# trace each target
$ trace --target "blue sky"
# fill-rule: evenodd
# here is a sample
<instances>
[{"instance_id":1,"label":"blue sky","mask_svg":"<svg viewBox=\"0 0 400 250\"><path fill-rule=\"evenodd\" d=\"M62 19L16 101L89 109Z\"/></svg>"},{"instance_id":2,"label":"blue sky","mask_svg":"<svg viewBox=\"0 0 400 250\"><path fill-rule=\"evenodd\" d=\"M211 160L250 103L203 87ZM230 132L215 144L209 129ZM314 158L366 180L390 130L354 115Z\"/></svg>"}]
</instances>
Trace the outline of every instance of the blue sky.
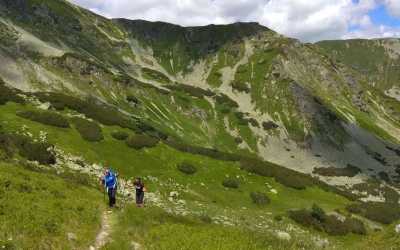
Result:
<instances>
[{"instance_id":1,"label":"blue sky","mask_svg":"<svg viewBox=\"0 0 400 250\"><path fill-rule=\"evenodd\" d=\"M389 14L388 8L383 4L379 4L377 7L369 12L371 19L376 25L383 25L395 28L399 28L400 26L400 18L397 18Z\"/></svg>"},{"instance_id":2,"label":"blue sky","mask_svg":"<svg viewBox=\"0 0 400 250\"><path fill-rule=\"evenodd\" d=\"M364 38L400 37L400 0L68 0L74 3L107 17L112 18L122 17L132 19L142 19L152 21L162 21L187 26L192 26L212 24L224 24L242 21L258 22L284 35L296 38L306 42L334 39Z\"/></svg>"}]
</instances>

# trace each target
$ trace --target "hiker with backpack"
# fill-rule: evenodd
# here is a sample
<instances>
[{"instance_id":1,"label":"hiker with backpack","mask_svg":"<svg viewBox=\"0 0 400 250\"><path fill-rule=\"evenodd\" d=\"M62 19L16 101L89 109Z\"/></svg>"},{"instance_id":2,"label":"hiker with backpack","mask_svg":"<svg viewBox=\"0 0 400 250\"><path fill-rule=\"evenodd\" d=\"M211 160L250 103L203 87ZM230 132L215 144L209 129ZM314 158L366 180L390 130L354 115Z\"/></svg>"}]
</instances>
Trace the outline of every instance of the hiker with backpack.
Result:
<instances>
[{"instance_id":1,"label":"hiker with backpack","mask_svg":"<svg viewBox=\"0 0 400 250\"><path fill-rule=\"evenodd\" d=\"M144 203L144 194L146 191L146 189L143 182L141 178L136 178L135 182L134 180L134 185L136 192L136 203L137 207L143 207Z\"/></svg>"},{"instance_id":2,"label":"hiker with backpack","mask_svg":"<svg viewBox=\"0 0 400 250\"><path fill-rule=\"evenodd\" d=\"M116 196L118 180L117 181L117 176L111 169L107 167L103 176L101 179L102 184L105 189L106 194L107 193L109 200L109 207L111 208L115 206L116 202Z\"/></svg>"}]
</instances>

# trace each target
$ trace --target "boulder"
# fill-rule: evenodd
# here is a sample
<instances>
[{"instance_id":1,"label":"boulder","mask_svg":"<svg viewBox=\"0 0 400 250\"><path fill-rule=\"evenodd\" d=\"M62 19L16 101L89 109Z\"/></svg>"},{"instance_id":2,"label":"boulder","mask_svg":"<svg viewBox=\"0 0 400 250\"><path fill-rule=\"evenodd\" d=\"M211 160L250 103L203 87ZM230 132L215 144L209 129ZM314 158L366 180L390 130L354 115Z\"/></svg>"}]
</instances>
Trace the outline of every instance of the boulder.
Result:
<instances>
[{"instance_id":1,"label":"boulder","mask_svg":"<svg viewBox=\"0 0 400 250\"><path fill-rule=\"evenodd\" d=\"M289 233L282 231L278 231L277 233L277 237L282 240L290 241L291 239L291 237Z\"/></svg>"}]
</instances>

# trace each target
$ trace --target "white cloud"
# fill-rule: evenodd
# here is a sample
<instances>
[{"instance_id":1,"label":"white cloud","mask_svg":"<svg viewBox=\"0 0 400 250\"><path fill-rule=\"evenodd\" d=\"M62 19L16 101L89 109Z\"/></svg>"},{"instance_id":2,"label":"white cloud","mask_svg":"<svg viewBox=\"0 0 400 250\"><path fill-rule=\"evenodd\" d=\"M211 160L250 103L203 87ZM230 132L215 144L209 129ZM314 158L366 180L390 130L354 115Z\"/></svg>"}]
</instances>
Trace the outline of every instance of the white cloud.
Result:
<instances>
[{"instance_id":1,"label":"white cloud","mask_svg":"<svg viewBox=\"0 0 400 250\"><path fill-rule=\"evenodd\" d=\"M384 3L387 9L392 16L396 17L400 17L400 1L398 0L384 0Z\"/></svg>"},{"instance_id":2,"label":"white cloud","mask_svg":"<svg viewBox=\"0 0 400 250\"><path fill-rule=\"evenodd\" d=\"M384 4L393 16L400 16L400 0L309 0L134 0L69 0L75 3L108 17L122 17L132 19L143 19L153 21L163 21L188 26L213 24L223 24L241 21L256 21L280 33L306 41L315 41L327 39L336 39L353 37L357 36L370 38L375 37L397 36L400 31L390 27L375 26L369 17L368 12L376 8L378 4Z\"/></svg>"}]
</instances>

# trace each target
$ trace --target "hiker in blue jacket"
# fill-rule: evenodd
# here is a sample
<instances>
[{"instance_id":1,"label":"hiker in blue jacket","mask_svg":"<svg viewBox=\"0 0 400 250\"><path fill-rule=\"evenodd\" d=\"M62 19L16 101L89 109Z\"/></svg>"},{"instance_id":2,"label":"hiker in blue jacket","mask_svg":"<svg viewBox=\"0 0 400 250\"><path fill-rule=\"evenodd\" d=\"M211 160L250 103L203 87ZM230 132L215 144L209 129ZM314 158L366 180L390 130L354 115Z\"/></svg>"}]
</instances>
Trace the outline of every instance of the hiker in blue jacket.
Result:
<instances>
[{"instance_id":1,"label":"hiker in blue jacket","mask_svg":"<svg viewBox=\"0 0 400 250\"><path fill-rule=\"evenodd\" d=\"M117 185L118 182L116 174L109 168L106 168L104 175L101 180L102 180L102 185L103 183L106 192L107 192L109 199L109 204L110 208L114 207L116 203L116 199Z\"/></svg>"}]
</instances>

